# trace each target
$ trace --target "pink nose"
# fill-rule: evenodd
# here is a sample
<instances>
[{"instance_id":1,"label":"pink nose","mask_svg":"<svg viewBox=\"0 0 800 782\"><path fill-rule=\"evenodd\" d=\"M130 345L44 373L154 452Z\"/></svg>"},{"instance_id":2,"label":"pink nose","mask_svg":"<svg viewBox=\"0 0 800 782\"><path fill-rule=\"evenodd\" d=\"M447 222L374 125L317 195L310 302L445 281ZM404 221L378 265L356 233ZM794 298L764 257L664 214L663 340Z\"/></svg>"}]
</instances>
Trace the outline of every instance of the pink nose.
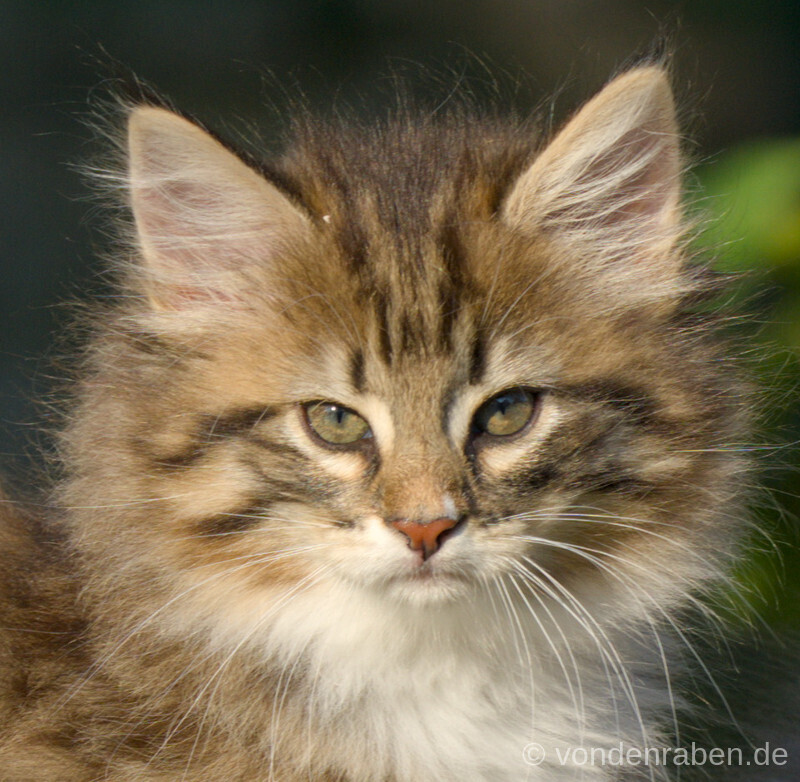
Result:
<instances>
[{"instance_id":1,"label":"pink nose","mask_svg":"<svg viewBox=\"0 0 800 782\"><path fill-rule=\"evenodd\" d=\"M387 523L408 538L410 548L421 553L423 561L435 553L443 542L447 533L458 525L460 521L449 518L440 518L427 522L417 522L404 519L391 520Z\"/></svg>"}]
</instances>

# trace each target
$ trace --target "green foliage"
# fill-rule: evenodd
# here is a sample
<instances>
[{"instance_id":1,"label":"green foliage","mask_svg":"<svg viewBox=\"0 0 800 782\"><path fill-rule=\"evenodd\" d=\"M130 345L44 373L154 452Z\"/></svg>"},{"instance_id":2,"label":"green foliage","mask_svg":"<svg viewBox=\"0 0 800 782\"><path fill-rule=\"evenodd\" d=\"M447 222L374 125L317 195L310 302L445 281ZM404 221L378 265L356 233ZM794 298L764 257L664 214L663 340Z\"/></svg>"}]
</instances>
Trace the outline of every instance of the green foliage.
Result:
<instances>
[{"instance_id":1,"label":"green foliage","mask_svg":"<svg viewBox=\"0 0 800 782\"><path fill-rule=\"evenodd\" d=\"M739 577L745 594L761 596L751 599L755 608L775 622L799 622L800 618L800 551L797 519L800 512L798 496L797 445L800 441L800 371L800 158L800 138L751 142L734 150L700 170L699 177L706 200L704 206L712 221L703 238L715 253L721 270L744 274L741 293L756 309L762 350L756 368L764 387L772 390L763 419L768 427L763 439L770 445L763 453L763 470L772 497L765 512L767 525L780 550L780 556L766 550L765 541L755 539L749 560L744 563Z\"/></svg>"}]
</instances>

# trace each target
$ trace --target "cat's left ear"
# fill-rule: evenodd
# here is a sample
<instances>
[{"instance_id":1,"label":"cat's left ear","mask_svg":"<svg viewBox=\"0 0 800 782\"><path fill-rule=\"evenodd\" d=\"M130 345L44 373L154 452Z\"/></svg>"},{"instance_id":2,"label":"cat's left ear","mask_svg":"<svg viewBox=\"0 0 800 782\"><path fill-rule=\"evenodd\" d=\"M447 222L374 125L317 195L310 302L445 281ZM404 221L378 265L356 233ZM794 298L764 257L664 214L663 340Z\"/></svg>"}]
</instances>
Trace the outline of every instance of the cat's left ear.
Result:
<instances>
[{"instance_id":1,"label":"cat's left ear","mask_svg":"<svg viewBox=\"0 0 800 782\"><path fill-rule=\"evenodd\" d=\"M177 115L160 108L146 106L134 109L128 120L128 175L131 203L148 296L154 309L183 310L215 303L233 304L246 296L248 286L247 271L269 268L276 259L308 231L309 221L305 214L282 192L201 128Z\"/></svg>"},{"instance_id":2,"label":"cat's left ear","mask_svg":"<svg viewBox=\"0 0 800 782\"><path fill-rule=\"evenodd\" d=\"M680 209L680 149L674 103L667 75L660 67L648 66L631 70L616 78L578 112L513 185L501 214L506 223L525 232L544 234L574 250L592 274L609 273L642 289L673 287L677 281L679 256L674 250L682 231Z\"/></svg>"}]
</instances>

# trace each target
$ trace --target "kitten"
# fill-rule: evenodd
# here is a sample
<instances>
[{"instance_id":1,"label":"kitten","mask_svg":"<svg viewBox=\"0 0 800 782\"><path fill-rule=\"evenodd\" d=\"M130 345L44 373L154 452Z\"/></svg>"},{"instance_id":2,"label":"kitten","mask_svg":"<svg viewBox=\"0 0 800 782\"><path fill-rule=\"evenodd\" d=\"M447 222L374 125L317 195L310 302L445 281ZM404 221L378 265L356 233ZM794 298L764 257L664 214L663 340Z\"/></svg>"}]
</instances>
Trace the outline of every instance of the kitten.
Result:
<instances>
[{"instance_id":1,"label":"kitten","mask_svg":"<svg viewBox=\"0 0 800 782\"><path fill-rule=\"evenodd\" d=\"M657 747L669 737L677 702L671 679L692 648L677 617L724 576L740 540L745 462L733 445L748 436L743 391L710 321L694 311L711 278L688 258L680 189L681 157L673 100L665 70L648 64L617 76L544 145L525 123L483 117L464 108L414 116L409 110L374 126L305 122L283 157L263 163L238 155L197 125L157 104L132 105L128 114L124 190L132 217L117 304L98 319L59 452L65 474L45 519L2 503L0 767L4 781L493 782L618 778L619 768L581 765L572 748ZM628 768L633 778L657 779L665 769Z\"/></svg>"}]
</instances>

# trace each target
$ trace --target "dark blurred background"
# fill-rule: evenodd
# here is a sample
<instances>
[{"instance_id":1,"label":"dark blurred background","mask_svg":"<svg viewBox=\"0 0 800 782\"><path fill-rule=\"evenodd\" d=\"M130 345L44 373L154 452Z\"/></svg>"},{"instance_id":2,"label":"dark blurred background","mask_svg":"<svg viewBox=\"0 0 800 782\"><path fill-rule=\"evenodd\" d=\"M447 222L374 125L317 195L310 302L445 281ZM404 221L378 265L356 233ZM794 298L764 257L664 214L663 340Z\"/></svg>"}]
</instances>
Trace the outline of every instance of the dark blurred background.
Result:
<instances>
[{"instance_id":1,"label":"dark blurred background","mask_svg":"<svg viewBox=\"0 0 800 782\"><path fill-rule=\"evenodd\" d=\"M627 62L666 35L673 53L675 80L696 169L688 186L702 209L723 219L707 239L723 268L752 272L739 286L755 312L763 375L773 390L763 440L780 446L762 452L768 480L782 509L764 511L778 538L792 540L795 475L776 466L794 461L791 443L800 439L796 367L800 341L800 2L721 0L676 3L663 0L377 0L112 0L102 1L0 0L0 460L21 482L33 463L47 411L32 401L49 387L60 334L68 318L56 303L100 286L96 247L104 245L85 183L73 167L97 150L84 122L91 99L106 75L97 60L116 59L211 126L221 128L231 116L274 122L264 105L293 95L299 84L312 104L324 106L360 95L364 106L388 90L387 71L413 69L412 63L468 77L491 93L491 72L522 111L544 106L547 121L562 118ZM770 596L780 567L756 555L741 578ZM796 599L768 597L763 610L777 622L799 618ZM780 579L797 584L800 561L789 552Z\"/></svg>"},{"instance_id":2,"label":"dark blurred background","mask_svg":"<svg viewBox=\"0 0 800 782\"><path fill-rule=\"evenodd\" d=\"M95 219L88 187L74 168L98 149L84 120L106 74L98 62L115 58L213 128L222 128L235 115L262 123L266 136L277 117L264 106L293 97L300 85L311 104L323 107L359 96L364 107L391 91L388 70L414 70L413 62L450 75L438 84L444 94L463 73L477 93L491 93L494 73L503 93L523 111L543 107L546 122L559 120L602 85L613 72L665 35L669 40L689 152L696 165L687 185L703 215L719 218L704 239L722 269L744 273L736 289L752 317L744 328L757 336L754 365L766 388L757 453L770 494L756 499L761 520L782 552L776 557L767 541L754 542L737 578L746 601L775 628L800 625L800 561L797 531L798 357L800 353L800 1L710 0L677 3L659 0L131 0L0 0L0 466L23 487L41 459L37 454L49 416L47 408L35 402L61 373L57 365L68 312L57 303L103 289L98 249L104 246L102 222ZM764 691L767 697L787 689L780 674ZM780 740L776 721L767 738Z\"/></svg>"}]
</instances>

